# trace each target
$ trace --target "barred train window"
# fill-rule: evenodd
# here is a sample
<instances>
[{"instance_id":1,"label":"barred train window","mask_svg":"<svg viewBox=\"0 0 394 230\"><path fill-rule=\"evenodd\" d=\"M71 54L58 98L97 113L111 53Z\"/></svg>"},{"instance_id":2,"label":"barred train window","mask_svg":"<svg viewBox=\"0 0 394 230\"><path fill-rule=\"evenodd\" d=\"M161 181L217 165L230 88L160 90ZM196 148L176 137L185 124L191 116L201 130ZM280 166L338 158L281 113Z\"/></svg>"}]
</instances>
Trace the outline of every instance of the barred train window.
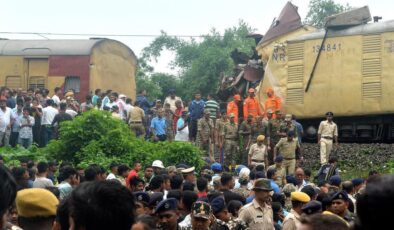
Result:
<instances>
[{"instance_id":1,"label":"barred train window","mask_svg":"<svg viewBox=\"0 0 394 230\"><path fill-rule=\"evenodd\" d=\"M38 88L41 89L45 88L45 77L41 76L32 76L31 78L30 76L29 83L29 88L36 89Z\"/></svg>"},{"instance_id":2,"label":"barred train window","mask_svg":"<svg viewBox=\"0 0 394 230\"><path fill-rule=\"evenodd\" d=\"M70 90L74 90L75 93L79 93L80 91L80 77L78 76L68 76L65 78L64 91L66 92Z\"/></svg>"},{"instance_id":3,"label":"barred train window","mask_svg":"<svg viewBox=\"0 0 394 230\"><path fill-rule=\"evenodd\" d=\"M22 87L21 82L21 77L19 76L8 76L7 75L6 80L5 86L11 89L17 89Z\"/></svg>"}]
</instances>

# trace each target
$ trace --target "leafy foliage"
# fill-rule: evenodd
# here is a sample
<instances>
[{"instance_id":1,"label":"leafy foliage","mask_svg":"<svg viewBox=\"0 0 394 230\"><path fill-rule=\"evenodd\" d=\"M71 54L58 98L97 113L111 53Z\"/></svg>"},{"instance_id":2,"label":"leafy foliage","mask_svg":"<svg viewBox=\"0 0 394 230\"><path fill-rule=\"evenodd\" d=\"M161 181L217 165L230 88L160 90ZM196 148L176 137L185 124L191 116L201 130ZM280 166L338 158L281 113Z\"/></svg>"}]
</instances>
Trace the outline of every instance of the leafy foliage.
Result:
<instances>
[{"instance_id":1,"label":"leafy foliage","mask_svg":"<svg viewBox=\"0 0 394 230\"><path fill-rule=\"evenodd\" d=\"M25 148L19 146L15 148L9 147L4 147L0 148L0 154L4 159L8 166L19 166L22 159L30 159L36 161L34 162L44 161L48 159L46 155L35 145L32 145L29 149L25 149Z\"/></svg>"},{"instance_id":2,"label":"leafy foliage","mask_svg":"<svg viewBox=\"0 0 394 230\"><path fill-rule=\"evenodd\" d=\"M310 0L309 5L309 10L306 17L304 21L304 23L309 24L315 26L319 28L323 28L325 24L326 20L327 17L336 14L349 10L351 8L349 4L343 5L336 3L332 0Z\"/></svg>"},{"instance_id":3,"label":"leafy foliage","mask_svg":"<svg viewBox=\"0 0 394 230\"><path fill-rule=\"evenodd\" d=\"M217 30L213 29L199 41L195 39L182 39L169 36L164 32L147 47L143 51L142 59L149 61L153 59L156 60L165 49L175 53L175 58L170 65L180 69L180 73L179 78L173 78L167 81L173 81L172 88L177 88L177 94L185 99L190 99L194 92L199 91L204 95L211 93L216 93L219 83L221 73L231 74L234 67L230 54L235 48L242 52L252 54L252 49L255 45L254 40L245 37L254 30L241 20L238 26L226 29L222 36ZM162 94L164 97L167 93L167 89L161 80L156 82L162 89ZM150 79L155 82L153 75ZM166 77L161 74L161 78Z\"/></svg>"},{"instance_id":4,"label":"leafy foliage","mask_svg":"<svg viewBox=\"0 0 394 230\"><path fill-rule=\"evenodd\" d=\"M163 143L154 143L145 141L134 136L126 124L120 120L112 118L110 114L106 112L92 110L77 117L72 121L62 123L59 140L51 141L47 147L42 150L47 158L65 161L84 167L90 164L95 163L106 167L113 161L131 165L132 161L139 161L144 165L151 164L152 160L160 159L167 165L171 165L182 162L188 163L197 167L202 168L204 162L201 158L201 151L196 147L188 143L167 142Z\"/></svg>"},{"instance_id":5,"label":"leafy foliage","mask_svg":"<svg viewBox=\"0 0 394 230\"><path fill-rule=\"evenodd\" d=\"M138 91L145 90L147 90L148 94L148 99L152 101L156 99L161 97L162 93L160 86L155 83L151 81L150 75L151 75L153 71L153 67L147 64L145 60L141 57L138 62L139 65L138 70L136 76L136 84Z\"/></svg>"}]
</instances>

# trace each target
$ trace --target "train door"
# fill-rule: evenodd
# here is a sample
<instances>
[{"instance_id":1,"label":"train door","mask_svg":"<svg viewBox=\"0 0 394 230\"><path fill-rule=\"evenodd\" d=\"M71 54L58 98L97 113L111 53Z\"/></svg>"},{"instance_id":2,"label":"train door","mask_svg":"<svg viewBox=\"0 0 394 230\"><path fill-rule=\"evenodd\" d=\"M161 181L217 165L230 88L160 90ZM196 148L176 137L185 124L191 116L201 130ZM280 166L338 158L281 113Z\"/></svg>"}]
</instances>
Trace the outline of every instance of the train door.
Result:
<instances>
[{"instance_id":1,"label":"train door","mask_svg":"<svg viewBox=\"0 0 394 230\"><path fill-rule=\"evenodd\" d=\"M37 89L38 88L46 88L47 86L47 79L49 67L48 60L47 58L33 58L26 60L28 61L27 82L27 88Z\"/></svg>"}]
</instances>

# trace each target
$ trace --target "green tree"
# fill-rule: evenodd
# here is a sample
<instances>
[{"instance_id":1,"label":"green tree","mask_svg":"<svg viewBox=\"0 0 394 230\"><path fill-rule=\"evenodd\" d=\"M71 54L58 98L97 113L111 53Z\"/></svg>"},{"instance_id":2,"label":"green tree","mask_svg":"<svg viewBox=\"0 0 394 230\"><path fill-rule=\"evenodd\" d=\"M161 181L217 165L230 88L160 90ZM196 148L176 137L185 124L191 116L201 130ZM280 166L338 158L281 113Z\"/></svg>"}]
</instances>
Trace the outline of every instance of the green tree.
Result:
<instances>
[{"instance_id":1,"label":"green tree","mask_svg":"<svg viewBox=\"0 0 394 230\"><path fill-rule=\"evenodd\" d=\"M153 73L150 77L151 81L155 84L160 87L161 93L158 98L160 98L164 99L167 95L169 90L171 89L175 89L179 88L180 84L180 80L175 76L170 74L162 73Z\"/></svg>"},{"instance_id":2,"label":"green tree","mask_svg":"<svg viewBox=\"0 0 394 230\"><path fill-rule=\"evenodd\" d=\"M305 24L309 24L315 26L319 28L323 28L325 24L326 20L327 17L336 14L349 10L351 8L349 4L343 5L336 3L332 0L310 0L309 5L309 10L304 21Z\"/></svg>"},{"instance_id":3,"label":"green tree","mask_svg":"<svg viewBox=\"0 0 394 230\"><path fill-rule=\"evenodd\" d=\"M164 32L147 47L143 51L143 59L148 60L157 59L163 50L173 51L175 54L175 58L169 65L180 69L178 84L176 89L178 94L184 99L191 99L195 91L200 91L205 96L209 93L216 93L219 85L220 74L224 73L228 75L232 74L234 66L230 54L236 47L240 51L251 55L252 51L251 47L255 47L254 40L245 36L255 31L244 22L240 21L236 27L229 28L225 30L224 34L219 33L217 30L213 29L207 34L203 35L201 39L182 39L175 37L171 37Z\"/></svg>"},{"instance_id":4,"label":"green tree","mask_svg":"<svg viewBox=\"0 0 394 230\"><path fill-rule=\"evenodd\" d=\"M139 67L137 72L136 79L137 90L141 90L145 89L148 94L148 98L151 102L157 99L163 99L167 96L169 89L175 89L179 88L180 84L180 80L175 76L170 74L164 73L160 73L154 72L154 68L148 64L144 58L139 58Z\"/></svg>"},{"instance_id":5,"label":"green tree","mask_svg":"<svg viewBox=\"0 0 394 230\"><path fill-rule=\"evenodd\" d=\"M139 58L138 63L138 68L136 76L136 80L137 92L141 90L146 90L148 94L148 96L147 94L149 100L152 101L160 97L162 93L161 90L160 86L151 81L150 75L153 73L153 67L148 64L145 60L144 58Z\"/></svg>"}]
</instances>

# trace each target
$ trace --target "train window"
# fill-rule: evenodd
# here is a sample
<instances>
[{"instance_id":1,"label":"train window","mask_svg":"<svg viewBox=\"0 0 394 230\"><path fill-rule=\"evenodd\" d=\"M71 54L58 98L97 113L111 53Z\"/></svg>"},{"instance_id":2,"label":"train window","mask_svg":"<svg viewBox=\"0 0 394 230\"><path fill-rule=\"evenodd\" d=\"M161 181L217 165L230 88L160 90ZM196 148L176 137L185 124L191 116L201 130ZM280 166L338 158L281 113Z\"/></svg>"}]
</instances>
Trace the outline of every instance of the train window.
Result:
<instances>
[{"instance_id":1,"label":"train window","mask_svg":"<svg viewBox=\"0 0 394 230\"><path fill-rule=\"evenodd\" d=\"M17 89L22 87L21 84L21 76L7 76L6 79L5 86L11 89Z\"/></svg>"},{"instance_id":2,"label":"train window","mask_svg":"<svg viewBox=\"0 0 394 230\"><path fill-rule=\"evenodd\" d=\"M29 88L36 89L41 89L45 88L45 77L41 76L32 76L31 78L30 76L29 83Z\"/></svg>"},{"instance_id":3,"label":"train window","mask_svg":"<svg viewBox=\"0 0 394 230\"><path fill-rule=\"evenodd\" d=\"M68 76L65 78L64 91L66 92L70 90L72 90L77 93L81 92L80 91L80 77L76 76Z\"/></svg>"}]
</instances>

